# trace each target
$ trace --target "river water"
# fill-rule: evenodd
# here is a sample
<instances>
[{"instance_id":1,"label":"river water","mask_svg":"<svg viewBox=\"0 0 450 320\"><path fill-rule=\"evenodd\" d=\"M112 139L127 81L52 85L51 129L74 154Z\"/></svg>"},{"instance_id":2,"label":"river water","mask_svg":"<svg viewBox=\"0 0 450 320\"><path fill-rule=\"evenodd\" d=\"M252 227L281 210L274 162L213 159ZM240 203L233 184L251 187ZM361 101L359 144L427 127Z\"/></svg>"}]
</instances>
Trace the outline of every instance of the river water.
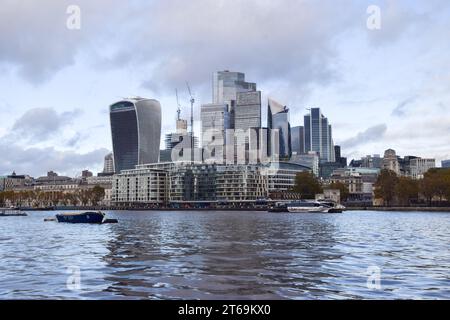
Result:
<instances>
[{"instance_id":1,"label":"river water","mask_svg":"<svg viewBox=\"0 0 450 320\"><path fill-rule=\"evenodd\" d=\"M109 218L119 218L119 224L95 225L74 225L42 221L57 212L30 212L28 217L0 217L0 299L362 299L450 299L450 213L404 212L348 212L341 214L289 214L258 212L150 212L107 212Z\"/></svg>"}]
</instances>

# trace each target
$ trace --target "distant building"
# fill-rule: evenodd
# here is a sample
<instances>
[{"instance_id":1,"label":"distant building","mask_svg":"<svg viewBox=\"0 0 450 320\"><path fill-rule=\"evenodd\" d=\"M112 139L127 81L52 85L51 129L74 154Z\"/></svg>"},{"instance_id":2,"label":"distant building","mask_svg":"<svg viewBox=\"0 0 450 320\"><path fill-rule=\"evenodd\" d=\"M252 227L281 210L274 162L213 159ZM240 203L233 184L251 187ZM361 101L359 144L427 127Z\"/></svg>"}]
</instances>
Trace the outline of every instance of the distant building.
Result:
<instances>
[{"instance_id":1,"label":"distant building","mask_svg":"<svg viewBox=\"0 0 450 320\"><path fill-rule=\"evenodd\" d=\"M378 153L373 155L374 156L368 155L365 157L361 158L361 167L370 168L378 168L378 169L382 168L383 162L383 160Z\"/></svg>"},{"instance_id":2,"label":"distant building","mask_svg":"<svg viewBox=\"0 0 450 320\"><path fill-rule=\"evenodd\" d=\"M247 130L251 128L261 128L261 91L252 91L248 92L237 92L236 105L234 111L234 129L239 130Z\"/></svg>"},{"instance_id":3,"label":"distant building","mask_svg":"<svg viewBox=\"0 0 450 320\"><path fill-rule=\"evenodd\" d=\"M292 152L298 154L303 154L305 153L305 149L304 140L305 140L304 133L304 127L302 126L291 127L291 136Z\"/></svg>"},{"instance_id":4,"label":"distant building","mask_svg":"<svg viewBox=\"0 0 450 320\"><path fill-rule=\"evenodd\" d=\"M269 99L268 104L268 128L271 130L278 130L279 140L279 153L280 159L288 159L292 156L291 141L291 130L289 118L289 109L281 104L272 99ZM272 154L272 149L276 149L272 142L269 147L270 148L269 153Z\"/></svg>"},{"instance_id":5,"label":"distant building","mask_svg":"<svg viewBox=\"0 0 450 320\"><path fill-rule=\"evenodd\" d=\"M347 158L341 156L341 147L337 145L335 145L334 148L335 158L335 162L340 163L341 167L346 167L347 165Z\"/></svg>"},{"instance_id":6,"label":"distant building","mask_svg":"<svg viewBox=\"0 0 450 320\"><path fill-rule=\"evenodd\" d=\"M217 162L221 163L224 159L226 139L226 130L230 128L230 117L227 106L226 104L205 104L201 106L201 115L202 135L201 139L202 143L202 147L207 154L204 159L209 162Z\"/></svg>"},{"instance_id":7,"label":"distant building","mask_svg":"<svg viewBox=\"0 0 450 320\"><path fill-rule=\"evenodd\" d=\"M450 160L443 160L441 163L442 168L450 168Z\"/></svg>"},{"instance_id":8,"label":"distant building","mask_svg":"<svg viewBox=\"0 0 450 320\"><path fill-rule=\"evenodd\" d=\"M346 167L339 162L321 162L319 165L319 174L320 178L326 179L330 178L334 171L340 168Z\"/></svg>"},{"instance_id":9,"label":"distant building","mask_svg":"<svg viewBox=\"0 0 450 320\"><path fill-rule=\"evenodd\" d=\"M353 168L350 167L346 168L341 168L334 171L330 178L330 182L338 182L346 185L349 191L349 197L347 200L348 203L353 203L356 205L371 205L373 201L373 196L374 184L375 184L380 171L380 169L374 168Z\"/></svg>"},{"instance_id":10,"label":"distant building","mask_svg":"<svg viewBox=\"0 0 450 320\"><path fill-rule=\"evenodd\" d=\"M362 160L360 160L352 159L349 165L349 167L354 168L358 168L362 167Z\"/></svg>"},{"instance_id":11,"label":"distant building","mask_svg":"<svg viewBox=\"0 0 450 320\"><path fill-rule=\"evenodd\" d=\"M161 131L161 105L157 100L153 100L141 98L129 98L110 105L110 114L112 138L115 171L118 172L128 169L133 169L137 164L153 163L158 162Z\"/></svg>"},{"instance_id":12,"label":"distant building","mask_svg":"<svg viewBox=\"0 0 450 320\"><path fill-rule=\"evenodd\" d=\"M17 188L19 188L31 185L33 182L33 178L27 175L17 175L14 171L12 174L8 176L0 177L0 191L13 190Z\"/></svg>"},{"instance_id":13,"label":"distant building","mask_svg":"<svg viewBox=\"0 0 450 320\"><path fill-rule=\"evenodd\" d=\"M304 122L305 152L313 151L319 153L321 163L322 162L335 162L335 152L333 140L332 135L332 128L327 119L321 112L320 108L311 108L309 114L304 116Z\"/></svg>"},{"instance_id":14,"label":"distant building","mask_svg":"<svg viewBox=\"0 0 450 320\"><path fill-rule=\"evenodd\" d=\"M410 177L414 179L421 179L423 178L425 173L429 170L436 167L436 163L435 159L434 159L413 158L410 162Z\"/></svg>"},{"instance_id":15,"label":"distant building","mask_svg":"<svg viewBox=\"0 0 450 320\"><path fill-rule=\"evenodd\" d=\"M83 177L81 178L86 178L93 177L93 173L91 171L87 170L83 170L81 176Z\"/></svg>"},{"instance_id":16,"label":"distant building","mask_svg":"<svg viewBox=\"0 0 450 320\"><path fill-rule=\"evenodd\" d=\"M293 154L289 162L292 163L306 167L310 168L313 173L316 176L320 176L319 165L320 162L318 153L314 152L310 152L307 154Z\"/></svg>"},{"instance_id":17,"label":"distant building","mask_svg":"<svg viewBox=\"0 0 450 320\"><path fill-rule=\"evenodd\" d=\"M234 128L234 110L236 103L237 98L237 94L241 92L249 92L256 91L256 83L245 82L245 74L240 72L233 72L227 70L223 71L213 72L212 92L213 104L226 104L228 111L230 115L230 128Z\"/></svg>"},{"instance_id":18,"label":"distant building","mask_svg":"<svg viewBox=\"0 0 450 320\"><path fill-rule=\"evenodd\" d=\"M394 172L398 175L400 175L400 167L397 155L396 154L395 150L391 149L389 149L385 151L384 156L382 162L382 169L385 169L390 170Z\"/></svg>"},{"instance_id":19,"label":"distant building","mask_svg":"<svg viewBox=\"0 0 450 320\"><path fill-rule=\"evenodd\" d=\"M109 154L105 156L104 161L104 168L102 173L105 174L113 174L114 172L114 164L113 155L114 154L110 153Z\"/></svg>"}]
</instances>

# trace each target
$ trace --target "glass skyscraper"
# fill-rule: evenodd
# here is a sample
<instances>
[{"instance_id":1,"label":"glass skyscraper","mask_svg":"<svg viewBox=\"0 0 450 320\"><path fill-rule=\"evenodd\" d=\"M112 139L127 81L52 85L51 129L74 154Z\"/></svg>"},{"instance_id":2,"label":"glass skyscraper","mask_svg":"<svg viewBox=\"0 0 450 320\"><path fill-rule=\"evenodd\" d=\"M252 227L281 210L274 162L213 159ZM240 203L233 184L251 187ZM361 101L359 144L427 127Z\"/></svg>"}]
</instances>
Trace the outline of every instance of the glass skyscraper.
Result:
<instances>
[{"instance_id":1,"label":"glass skyscraper","mask_svg":"<svg viewBox=\"0 0 450 320\"><path fill-rule=\"evenodd\" d=\"M279 136L279 154L280 158L290 158L292 153L291 146L291 129L289 119L289 109L276 101L269 98L268 105L268 128L272 130L278 130ZM272 146L271 144L269 154L273 154Z\"/></svg>"},{"instance_id":2,"label":"glass skyscraper","mask_svg":"<svg viewBox=\"0 0 450 320\"><path fill-rule=\"evenodd\" d=\"M115 172L118 173L123 170L134 169L136 165L142 164L155 163L159 162L159 154L161 134L161 108L160 104L157 100L140 98L129 98L110 105L110 117L112 138Z\"/></svg>"},{"instance_id":3,"label":"glass skyscraper","mask_svg":"<svg viewBox=\"0 0 450 320\"><path fill-rule=\"evenodd\" d=\"M335 162L335 153L332 135L332 128L327 119L321 112L320 108L311 108L309 114L304 116L304 143L305 153L312 151L317 152L320 156L320 162Z\"/></svg>"},{"instance_id":4,"label":"glass skyscraper","mask_svg":"<svg viewBox=\"0 0 450 320\"><path fill-rule=\"evenodd\" d=\"M304 144L305 140L304 133L304 127L302 126L298 126L291 128L291 136L292 152L294 152L298 154L304 154L305 152L305 148Z\"/></svg>"},{"instance_id":5,"label":"glass skyscraper","mask_svg":"<svg viewBox=\"0 0 450 320\"><path fill-rule=\"evenodd\" d=\"M230 115L230 128L235 129L235 120L234 115L237 97L238 93L243 92L249 92L256 91L256 83L245 82L245 74L240 72L232 72L227 70L223 71L213 72L212 91L213 104L226 104Z\"/></svg>"}]
</instances>

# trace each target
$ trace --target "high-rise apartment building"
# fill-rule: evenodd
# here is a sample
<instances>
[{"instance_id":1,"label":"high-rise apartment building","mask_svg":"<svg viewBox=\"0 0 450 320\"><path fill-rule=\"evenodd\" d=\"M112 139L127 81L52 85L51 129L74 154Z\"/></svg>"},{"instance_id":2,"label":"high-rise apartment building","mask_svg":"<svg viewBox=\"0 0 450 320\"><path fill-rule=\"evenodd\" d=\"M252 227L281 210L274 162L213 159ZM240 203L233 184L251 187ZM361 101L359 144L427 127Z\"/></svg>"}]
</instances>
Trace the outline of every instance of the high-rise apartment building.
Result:
<instances>
[{"instance_id":1,"label":"high-rise apartment building","mask_svg":"<svg viewBox=\"0 0 450 320\"><path fill-rule=\"evenodd\" d=\"M138 164L157 163L159 160L159 152L161 133L161 104L156 100L137 97L135 98L126 99L110 105L110 117L112 138L115 172L118 173L123 170L132 169Z\"/></svg>"}]
</instances>

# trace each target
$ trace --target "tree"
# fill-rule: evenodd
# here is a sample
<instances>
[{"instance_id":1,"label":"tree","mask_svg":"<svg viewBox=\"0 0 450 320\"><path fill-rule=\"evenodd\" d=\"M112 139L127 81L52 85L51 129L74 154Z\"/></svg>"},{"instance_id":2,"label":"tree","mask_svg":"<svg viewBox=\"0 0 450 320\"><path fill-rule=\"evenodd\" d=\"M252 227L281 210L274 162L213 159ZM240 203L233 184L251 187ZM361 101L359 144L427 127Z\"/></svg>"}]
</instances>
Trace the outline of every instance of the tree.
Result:
<instances>
[{"instance_id":1,"label":"tree","mask_svg":"<svg viewBox=\"0 0 450 320\"><path fill-rule=\"evenodd\" d=\"M400 177L395 187L395 194L397 198L402 205L408 205L410 204L412 200L414 200L418 198L419 190L419 183L418 181L408 177Z\"/></svg>"},{"instance_id":2,"label":"tree","mask_svg":"<svg viewBox=\"0 0 450 320\"><path fill-rule=\"evenodd\" d=\"M427 200L430 206L434 197L438 197L442 201L445 197L449 202L450 190L450 169L439 169L435 168L429 170L424 176L420 184L420 192Z\"/></svg>"},{"instance_id":3,"label":"tree","mask_svg":"<svg viewBox=\"0 0 450 320\"><path fill-rule=\"evenodd\" d=\"M322 187L318 179L310 172L301 172L296 175L293 191L299 193L302 199L311 199L315 198L315 195L322 192Z\"/></svg>"},{"instance_id":4,"label":"tree","mask_svg":"<svg viewBox=\"0 0 450 320\"><path fill-rule=\"evenodd\" d=\"M398 180L397 174L393 171L385 169L383 169L380 173L375 184L375 188L374 192L376 198L379 198L383 199L384 205L389 206L392 202L395 196L396 187Z\"/></svg>"},{"instance_id":5,"label":"tree","mask_svg":"<svg viewBox=\"0 0 450 320\"><path fill-rule=\"evenodd\" d=\"M336 189L340 191L340 197L341 201L346 201L348 198L350 193L348 187L344 184L340 182L333 182L326 188L329 189Z\"/></svg>"},{"instance_id":6,"label":"tree","mask_svg":"<svg viewBox=\"0 0 450 320\"><path fill-rule=\"evenodd\" d=\"M91 200L93 205L95 206L104 198L105 194L105 189L98 185L94 187L91 192L92 197Z\"/></svg>"}]
</instances>

